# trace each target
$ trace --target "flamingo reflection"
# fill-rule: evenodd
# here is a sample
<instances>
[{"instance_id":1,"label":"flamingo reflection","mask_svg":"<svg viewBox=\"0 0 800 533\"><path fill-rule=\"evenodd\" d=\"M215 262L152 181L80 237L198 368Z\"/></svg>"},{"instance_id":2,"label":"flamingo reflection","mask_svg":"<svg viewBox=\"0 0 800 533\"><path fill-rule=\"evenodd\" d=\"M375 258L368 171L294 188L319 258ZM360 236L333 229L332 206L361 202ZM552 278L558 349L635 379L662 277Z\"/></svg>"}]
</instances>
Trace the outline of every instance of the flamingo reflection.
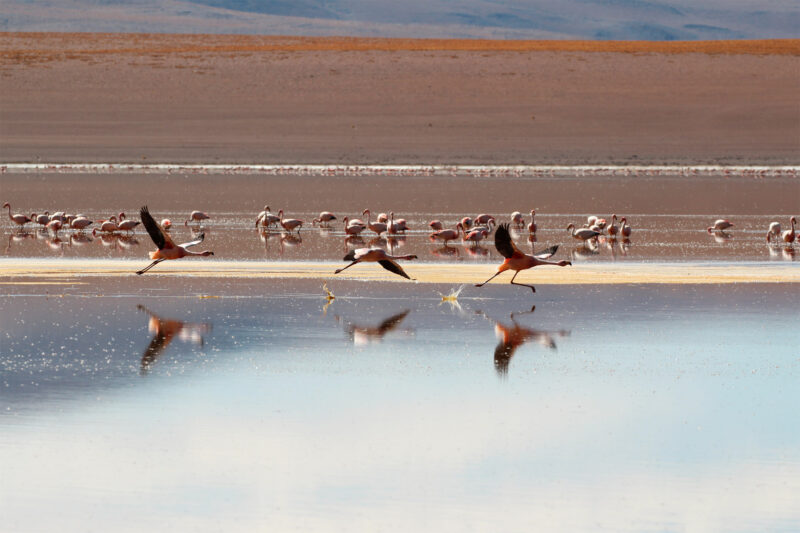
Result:
<instances>
[{"instance_id":1,"label":"flamingo reflection","mask_svg":"<svg viewBox=\"0 0 800 533\"><path fill-rule=\"evenodd\" d=\"M565 330L552 331L527 328L520 325L516 320L515 316L523 314L531 314L536 310L534 305L530 311L510 314L511 325L506 325L490 317L482 311L476 311L476 314L480 314L495 325L495 333L499 341L494 352L494 363L497 373L502 377L507 375L510 361L518 347L529 341L535 342L552 350L557 349L555 337L564 337L569 335L571 331Z\"/></svg>"},{"instance_id":2,"label":"flamingo reflection","mask_svg":"<svg viewBox=\"0 0 800 533\"><path fill-rule=\"evenodd\" d=\"M149 332L153 334L153 338L141 357L140 375L146 375L150 369L176 335L182 340L202 346L204 341L203 335L211 331L211 323L192 323L171 319L164 319L154 313L144 306L140 304L137 309L146 313L150 316L148 327Z\"/></svg>"},{"instance_id":3,"label":"flamingo reflection","mask_svg":"<svg viewBox=\"0 0 800 533\"><path fill-rule=\"evenodd\" d=\"M410 312L410 308L384 319L378 326L366 326L348 322L344 323L344 328L353 344L360 346L382 342L384 336L390 332L396 330L400 324ZM340 316L336 314L335 318L338 323L344 322ZM404 329L403 331L410 334L414 331L411 329Z\"/></svg>"}]
</instances>

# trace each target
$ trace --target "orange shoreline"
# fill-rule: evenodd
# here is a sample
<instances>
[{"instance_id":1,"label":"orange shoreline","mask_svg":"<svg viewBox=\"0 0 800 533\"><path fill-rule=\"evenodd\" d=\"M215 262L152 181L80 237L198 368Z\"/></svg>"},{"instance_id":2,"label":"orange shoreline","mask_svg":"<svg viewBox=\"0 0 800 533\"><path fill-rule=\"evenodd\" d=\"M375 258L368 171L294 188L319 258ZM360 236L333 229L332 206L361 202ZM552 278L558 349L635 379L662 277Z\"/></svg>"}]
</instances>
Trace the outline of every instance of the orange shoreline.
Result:
<instances>
[{"instance_id":1,"label":"orange shoreline","mask_svg":"<svg viewBox=\"0 0 800 533\"><path fill-rule=\"evenodd\" d=\"M45 56L67 54L92 55L119 54L154 54L215 53L315 51L421 51L514 52L590 52L594 53L723 54L768 55L800 55L800 39L730 40L706 41L624 41L437 39L270 36L218 34L154 34L104 33L10 32L3 32L0 42L0 55L9 58L36 55Z\"/></svg>"}]
</instances>

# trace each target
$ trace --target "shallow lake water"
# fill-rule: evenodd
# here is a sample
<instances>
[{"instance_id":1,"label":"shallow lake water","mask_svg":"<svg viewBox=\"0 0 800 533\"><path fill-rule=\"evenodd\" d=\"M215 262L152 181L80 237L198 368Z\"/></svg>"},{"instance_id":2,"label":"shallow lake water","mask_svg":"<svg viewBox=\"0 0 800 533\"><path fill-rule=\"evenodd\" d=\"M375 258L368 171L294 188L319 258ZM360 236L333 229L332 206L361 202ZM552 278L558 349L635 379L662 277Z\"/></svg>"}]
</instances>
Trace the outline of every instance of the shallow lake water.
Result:
<instances>
[{"instance_id":1,"label":"shallow lake water","mask_svg":"<svg viewBox=\"0 0 800 533\"><path fill-rule=\"evenodd\" d=\"M134 293L114 279L94 278L89 284L5 285L0 303L0 473L0 515L8 531L98 531L184 530L203 531L303 530L330 531L486 530L635 531L794 531L800 519L800 433L794 421L800 407L797 284L577 286L540 286L535 296L504 284L464 289L456 303L441 300L454 286L337 281L329 285L337 299L326 303L319 281L223 280L172 278L167 286L154 276Z\"/></svg>"}]
</instances>

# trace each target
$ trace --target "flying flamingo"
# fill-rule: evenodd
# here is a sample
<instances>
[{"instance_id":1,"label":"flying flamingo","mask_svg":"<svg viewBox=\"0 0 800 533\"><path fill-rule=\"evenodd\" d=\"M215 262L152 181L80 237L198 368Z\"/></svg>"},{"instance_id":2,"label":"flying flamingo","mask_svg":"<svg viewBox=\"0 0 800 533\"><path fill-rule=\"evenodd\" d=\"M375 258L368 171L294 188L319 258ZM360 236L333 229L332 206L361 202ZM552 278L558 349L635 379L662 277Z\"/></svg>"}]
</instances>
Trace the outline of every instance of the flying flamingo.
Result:
<instances>
[{"instance_id":1,"label":"flying flamingo","mask_svg":"<svg viewBox=\"0 0 800 533\"><path fill-rule=\"evenodd\" d=\"M621 227L620 232L624 240L628 240L632 232L632 229L628 222L626 217L623 217L620 219L621 223Z\"/></svg>"},{"instance_id":2,"label":"flying flamingo","mask_svg":"<svg viewBox=\"0 0 800 533\"><path fill-rule=\"evenodd\" d=\"M327 224L332 220L336 220L336 216L330 212L324 211L319 214L319 217L312 220L312 226L319 222L320 225Z\"/></svg>"},{"instance_id":3,"label":"flying flamingo","mask_svg":"<svg viewBox=\"0 0 800 533\"><path fill-rule=\"evenodd\" d=\"M793 215L790 220L791 229L784 231L781 237L785 243L792 243L795 238L795 229L796 219Z\"/></svg>"},{"instance_id":4,"label":"flying flamingo","mask_svg":"<svg viewBox=\"0 0 800 533\"><path fill-rule=\"evenodd\" d=\"M189 216L189 219L186 220L184 226L188 226L189 222L194 222L201 223L202 220L205 220L210 218L208 214L204 212L198 211L192 211Z\"/></svg>"},{"instance_id":5,"label":"flying flamingo","mask_svg":"<svg viewBox=\"0 0 800 533\"><path fill-rule=\"evenodd\" d=\"M449 241L457 239L462 231L463 231L463 227L459 221L455 229L442 229L431 234L429 238L442 240L446 246Z\"/></svg>"},{"instance_id":6,"label":"flying flamingo","mask_svg":"<svg viewBox=\"0 0 800 533\"><path fill-rule=\"evenodd\" d=\"M299 234L299 229L302 225L304 221L297 219L284 219L283 214L283 210L279 210L278 214L279 216L279 222L284 229L290 232L296 228L297 228Z\"/></svg>"},{"instance_id":7,"label":"flying flamingo","mask_svg":"<svg viewBox=\"0 0 800 533\"><path fill-rule=\"evenodd\" d=\"M719 219L715 221L713 226L707 228L707 232L710 234L713 231L723 231L729 228L734 226L734 224L730 222L726 219Z\"/></svg>"},{"instance_id":8,"label":"flying flamingo","mask_svg":"<svg viewBox=\"0 0 800 533\"><path fill-rule=\"evenodd\" d=\"M369 209L365 209L362 213L362 215L367 215L368 219L366 224L369 229L379 235L387 231L387 224L384 222L371 222L371 213Z\"/></svg>"},{"instance_id":9,"label":"flying flamingo","mask_svg":"<svg viewBox=\"0 0 800 533\"><path fill-rule=\"evenodd\" d=\"M151 264L136 273L140 275L147 271L162 261L167 260L179 259L188 256L210 256L215 254L212 251L194 252L188 250L189 247L202 243L205 235L201 233L196 240L184 244L176 245L170 236L166 233L162 229L150 214L147 206L143 206L140 211L141 219L145 228L158 249L154 252L150 252L150 259L154 260Z\"/></svg>"},{"instance_id":10,"label":"flying flamingo","mask_svg":"<svg viewBox=\"0 0 800 533\"><path fill-rule=\"evenodd\" d=\"M530 213L531 217L531 221L529 225L528 224L528 229L529 233L534 234L537 230L537 226L535 222L535 210L531 210Z\"/></svg>"},{"instance_id":11,"label":"flying flamingo","mask_svg":"<svg viewBox=\"0 0 800 533\"><path fill-rule=\"evenodd\" d=\"M509 283L529 287L535 293L535 286L513 282L520 271L542 265L567 266L572 264L568 261L551 262L546 260L556 252L557 246L552 247L536 255L528 255L522 252L516 247L511 238L509 231L509 224L501 224L497 229L495 233L495 245L499 253L507 259L497 268L497 273L482 283L474 285L477 287L481 287L506 270L513 270L516 272Z\"/></svg>"},{"instance_id":12,"label":"flying flamingo","mask_svg":"<svg viewBox=\"0 0 800 533\"><path fill-rule=\"evenodd\" d=\"M19 226L23 226L27 223L33 221L28 216L21 214L12 214L11 212L10 205L7 201L3 206L4 208L8 208L8 216L10 220Z\"/></svg>"},{"instance_id":13,"label":"flying flamingo","mask_svg":"<svg viewBox=\"0 0 800 533\"><path fill-rule=\"evenodd\" d=\"M574 224L570 223L565 230L569 231L572 230L571 234L573 238L583 241L584 243L589 240L596 237L600 234L598 231L587 228L576 229Z\"/></svg>"},{"instance_id":14,"label":"flying flamingo","mask_svg":"<svg viewBox=\"0 0 800 533\"><path fill-rule=\"evenodd\" d=\"M362 248L351 251L344 258L345 261L353 261L344 267L335 271L336 274L360 262L377 262L384 268L407 279L411 279L395 260L409 260L416 259L417 255L394 256L379 248Z\"/></svg>"}]
</instances>

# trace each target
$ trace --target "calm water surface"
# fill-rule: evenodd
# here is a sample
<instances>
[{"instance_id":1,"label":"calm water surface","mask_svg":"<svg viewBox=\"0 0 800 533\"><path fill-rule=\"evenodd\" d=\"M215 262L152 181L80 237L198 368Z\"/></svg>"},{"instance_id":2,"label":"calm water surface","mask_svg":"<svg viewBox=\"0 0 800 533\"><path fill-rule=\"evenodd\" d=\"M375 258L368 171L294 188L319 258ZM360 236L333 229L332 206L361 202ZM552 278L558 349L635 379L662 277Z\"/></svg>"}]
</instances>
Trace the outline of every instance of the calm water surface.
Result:
<instances>
[{"instance_id":1,"label":"calm water surface","mask_svg":"<svg viewBox=\"0 0 800 533\"><path fill-rule=\"evenodd\" d=\"M92 281L92 285L7 285L0 300L0 515L8 531L276 530L375 531L441 530L684 531L795 531L800 519L800 432L795 422L800 408L797 286L791 285L541 287L535 296L507 285L465 289L456 305L440 301L454 287L338 281L330 286L338 298L326 307L319 282L238 281L209 288L204 280L178 279L168 288L154 278L134 294L112 279Z\"/></svg>"}]
</instances>

